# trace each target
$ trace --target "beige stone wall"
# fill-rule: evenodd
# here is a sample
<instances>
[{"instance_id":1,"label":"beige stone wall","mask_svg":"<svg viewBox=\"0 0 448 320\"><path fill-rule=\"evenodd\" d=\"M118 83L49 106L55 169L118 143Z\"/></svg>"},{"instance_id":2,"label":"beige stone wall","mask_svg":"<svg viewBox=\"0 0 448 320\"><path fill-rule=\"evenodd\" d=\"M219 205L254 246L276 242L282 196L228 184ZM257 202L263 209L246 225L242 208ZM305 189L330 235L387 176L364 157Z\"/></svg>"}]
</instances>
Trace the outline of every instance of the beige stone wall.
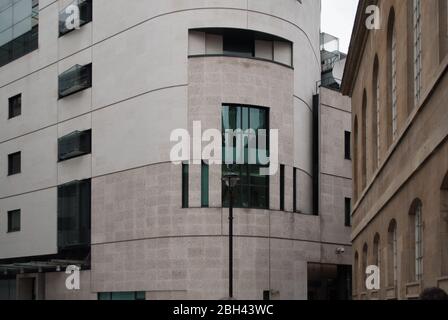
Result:
<instances>
[{"instance_id":1,"label":"beige stone wall","mask_svg":"<svg viewBox=\"0 0 448 320\"><path fill-rule=\"evenodd\" d=\"M447 250L442 235L446 222L440 215L441 194L440 190L443 179L448 170L447 153L448 119L446 108L448 79L446 76L447 58L440 53L438 11L439 1L434 0L422 1L423 65L423 88L421 101L414 107L413 64L412 1L379 1L382 17L381 30L369 32L364 52L361 58L359 71L356 77L352 98L353 112L353 124L356 119L361 126L361 111L363 91L367 92L367 142L358 141L358 153L356 157L358 171L354 173L357 185L361 187L362 147L366 147L366 157L367 175L365 183L367 189L358 192L353 214L353 227L354 255L357 251L361 263L364 244L368 246L368 265L373 263L373 243L375 235L379 233L382 262L381 267L381 291L366 293L362 283L362 270L358 268L356 276L360 287L354 289L357 298L412 298L418 296L422 288L432 286L445 286L442 270L442 251ZM388 143L388 108L391 108L387 87L387 26L389 11L394 6L397 37L398 137L393 143ZM411 250L416 250L410 240L410 225L409 212L413 201L418 198L422 201L424 229L423 234L424 257L423 268L423 281L413 284L412 267L415 262L410 260ZM373 113L371 112L373 97L372 75L375 53L379 59L380 95L380 166L374 173L372 164L374 140L372 133ZM397 221L398 267L397 286L388 286L390 276L391 260L387 253L388 226L393 219ZM358 127L360 137L362 128Z\"/></svg>"}]
</instances>

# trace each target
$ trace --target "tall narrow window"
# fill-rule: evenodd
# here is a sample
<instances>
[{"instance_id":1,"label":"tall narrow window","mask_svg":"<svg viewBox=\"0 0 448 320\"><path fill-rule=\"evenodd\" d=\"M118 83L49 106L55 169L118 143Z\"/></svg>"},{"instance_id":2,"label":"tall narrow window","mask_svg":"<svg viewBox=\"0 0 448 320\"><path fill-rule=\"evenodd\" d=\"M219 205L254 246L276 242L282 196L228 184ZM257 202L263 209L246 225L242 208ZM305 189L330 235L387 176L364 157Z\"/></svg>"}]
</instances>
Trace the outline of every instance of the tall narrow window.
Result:
<instances>
[{"instance_id":1,"label":"tall narrow window","mask_svg":"<svg viewBox=\"0 0 448 320\"><path fill-rule=\"evenodd\" d=\"M362 150L361 163L361 167L362 173L361 171L362 185L362 190L364 190L367 184L367 129L367 95L366 90L364 90L362 104L362 112L361 135L361 144L360 146Z\"/></svg>"},{"instance_id":2,"label":"tall narrow window","mask_svg":"<svg viewBox=\"0 0 448 320\"><path fill-rule=\"evenodd\" d=\"M388 262L387 260L388 268L388 286L396 286L398 271L398 259L397 236L397 225L394 219L389 225L388 234Z\"/></svg>"},{"instance_id":3,"label":"tall narrow window","mask_svg":"<svg viewBox=\"0 0 448 320\"><path fill-rule=\"evenodd\" d=\"M442 62L446 55L448 51L448 1L446 0L439 0L439 61Z\"/></svg>"},{"instance_id":4,"label":"tall narrow window","mask_svg":"<svg viewBox=\"0 0 448 320\"><path fill-rule=\"evenodd\" d=\"M368 245L366 244L365 243L363 247L362 260L362 268L361 272L363 276L362 275L363 285L363 291L366 289L364 285L367 278L366 270L368 265Z\"/></svg>"},{"instance_id":5,"label":"tall narrow window","mask_svg":"<svg viewBox=\"0 0 448 320\"><path fill-rule=\"evenodd\" d=\"M448 172L444 178L441 188L440 193L440 207L441 215L440 213L441 223L441 241L440 241L442 253L442 276L448 276Z\"/></svg>"},{"instance_id":6,"label":"tall narrow window","mask_svg":"<svg viewBox=\"0 0 448 320\"><path fill-rule=\"evenodd\" d=\"M374 244L373 251L374 263L381 271L381 251L380 242L380 238L379 234L376 234L374 238Z\"/></svg>"},{"instance_id":7,"label":"tall narrow window","mask_svg":"<svg viewBox=\"0 0 448 320\"><path fill-rule=\"evenodd\" d=\"M353 146L354 152L353 167L353 175L354 193L354 197L356 201L358 199L359 187L359 177L358 166L358 162L360 158L358 152L359 148L358 147L358 120L356 115L355 114L354 125L354 131Z\"/></svg>"},{"instance_id":8,"label":"tall narrow window","mask_svg":"<svg viewBox=\"0 0 448 320\"><path fill-rule=\"evenodd\" d=\"M392 31L391 54L391 63L392 69L391 67L392 79L392 102L391 100L392 106L392 126L393 140L395 140L397 136L398 132L398 124L397 122L398 118L397 83L397 52L396 54L397 44L396 29L394 24Z\"/></svg>"},{"instance_id":9,"label":"tall narrow window","mask_svg":"<svg viewBox=\"0 0 448 320\"><path fill-rule=\"evenodd\" d=\"M204 161L202 162L201 173L201 206L204 207L209 207L209 165Z\"/></svg>"},{"instance_id":10,"label":"tall narrow window","mask_svg":"<svg viewBox=\"0 0 448 320\"><path fill-rule=\"evenodd\" d=\"M21 210L13 210L8 212L8 233L17 232L21 230Z\"/></svg>"},{"instance_id":11,"label":"tall narrow window","mask_svg":"<svg viewBox=\"0 0 448 320\"><path fill-rule=\"evenodd\" d=\"M351 132L345 131L344 133L344 137L345 155L345 159L347 160L351 160Z\"/></svg>"},{"instance_id":12,"label":"tall narrow window","mask_svg":"<svg viewBox=\"0 0 448 320\"><path fill-rule=\"evenodd\" d=\"M281 211L285 211L285 167L286 166L282 165L280 167L280 209Z\"/></svg>"},{"instance_id":13,"label":"tall narrow window","mask_svg":"<svg viewBox=\"0 0 448 320\"><path fill-rule=\"evenodd\" d=\"M182 208L188 208L189 206L189 167L188 163L183 163L182 166Z\"/></svg>"},{"instance_id":14,"label":"tall narrow window","mask_svg":"<svg viewBox=\"0 0 448 320\"><path fill-rule=\"evenodd\" d=\"M88 180L75 181L62 185L58 186L58 248L63 249L76 248L88 246L90 245L91 235L91 182L89 178Z\"/></svg>"},{"instance_id":15,"label":"tall narrow window","mask_svg":"<svg viewBox=\"0 0 448 320\"><path fill-rule=\"evenodd\" d=\"M417 106L421 98L422 84L421 80L422 76L422 42L421 11L421 0L413 0L413 21L414 43L414 102Z\"/></svg>"},{"instance_id":16,"label":"tall narrow window","mask_svg":"<svg viewBox=\"0 0 448 320\"><path fill-rule=\"evenodd\" d=\"M374 173L379 166L380 160L380 154L379 150L380 146L380 90L379 71L379 67L378 56L375 56L373 71L373 77L372 86L373 106L371 114L373 123L372 124L372 167Z\"/></svg>"},{"instance_id":17,"label":"tall narrow window","mask_svg":"<svg viewBox=\"0 0 448 320\"><path fill-rule=\"evenodd\" d=\"M8 118L11 119L21 115L21 104L22 100L21 98L21 94L19 94L10 98L9 99L9 113Z\"/></svg>"},{"instance_id":18,"label":"tall narrow window","mask_svg":"<svg viewBox=\"0 0 448 320\"><path fill-rule=\"evenodd\" d=\"M351 227L352 223L351 218L351 198L345 198L345 226L347 227Z\"/></svg>"},{"instance_id":19,"label":"tall narrow window","mask_svg":"<svg viewBox=\"0 0 448 320\"><path fill-rule=\"evenodd\" d=\"M297 168L294 168L293 171L293 212L297 212Z\"/></svg>"},{"instance_id":20,"label":"tall narrow window","mask_svg":"<svg viewBox=\"0 0 448 320\"><path fill-rule=\"evenodd\" d=\"M410 249L411 247L409 258L410 262L409 266L410 270L410 281L419 281L422 279L423 271L423 234L422 211L422 202L418 199L413 202L410 211L409 237L410 243Z\"/></svg>"},{"instance_id":21,"label":"tall narrow window","mask_svg":"<svg viewBox=\"0 0 448 320\"><path fill-rule=\"evenodd\" d=\"M18 152L8 155L8 174L9 176L21 173L21 152Z\"/></svg>"},{"instance_id":22,"label":"tall narrow window","mask_svg":"<svg viewBox=\"0 0 448 320\"><path fill-rule=\"evenodd\" d=\"M395 23L395 12L393 7L390 11L388 22L387 39L387 98L386 118L387 120L386 126L387 130L387 143L389 147L392 144L396 137L397 133L397 114L398 116L397 107L397 74L396 47L397 43Z\"/></svg>"},{"instance_id":23,"label":"tall narrow window","mask_svg":"<svg viewBox=\"0 0 448 320\"><path fill-rule=\"evenodd\" d=\"M223 105L222 114L223 152L222 152L224 163L230 160L234 163L240 163L231 165L224 164L222 167L222 175L233 174L238 175L240 179L237 184L233 189L233 203L235 207L259 209L269 209L269 176L263 174L260 169L266 169L267 165L262 164L259 157L269 155L269 144L267 133L269 130L269 109L260 107L237 105ZM224 207L228 207L230 198L229 189L223 181L222 186L222 202ZM241 135L235 134L238 132L245 132ZM252 158L252 162L248 160Z\"/></svg>"},{"instance_id":24,"label":"tall narrow window","mask_svg":"<svg viewBox=\"0 0 448 320\"><path fill-rule=\"evenodd\" d=\"M360 292L359 289L359 278L360 274L359 265L359 256L358 252L355 252L354 261L354 266L353 279L353 283L354 293L356 294Z\"/></svg>"},{"instance_id":25,"label":"tall narrow window","mask_svg":"<svg viewBox=\"0 0 448 320\"><path fill-rule=\"evenodd\" d=\"M418 281L422 280L423 270L423 234L422 211L422 206L420 205L416 208L415 217L415 253L416 257L415 258L416 280Z\"/></svg>"}]
</instances>

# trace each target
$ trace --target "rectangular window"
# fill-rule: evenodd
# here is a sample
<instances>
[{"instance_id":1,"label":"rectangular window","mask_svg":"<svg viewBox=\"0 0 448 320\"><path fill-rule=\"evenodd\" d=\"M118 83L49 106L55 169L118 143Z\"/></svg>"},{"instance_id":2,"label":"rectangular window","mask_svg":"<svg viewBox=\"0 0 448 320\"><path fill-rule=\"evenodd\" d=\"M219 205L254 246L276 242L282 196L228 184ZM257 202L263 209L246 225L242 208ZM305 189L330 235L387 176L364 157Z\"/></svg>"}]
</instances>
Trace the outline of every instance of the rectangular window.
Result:
<instances>
[{"instance_id":1,"label":"rectangular window","mask_svg":"<svg viewBox=\"0 0 448 320\"><path fill-rule=\"evenodd\" d=\"M80 24L79 22L80 27L92 21L92 0L75 0L69 5L76 5L79 9L79 14ZM66 12L67 7L62 10L59 14L59 36L62 36L76 29L68 29L66 25L66 20L73 14L72 11Z\"/></svg>"},{"instance_id":2,"label":"rectangular window","mask_svg":"<svg viewBox=\"0 0 448 320\"><path fill-rule=\"evenodd\" d=\"M58 81L59 89L59 98L63 98L81 91L91 87L92 85L92 64L88 64L83 66L79 65L76 65L59 75Z\"/></svg>"},{"instance_id":3,"label":"rectangular window","mask_svg":"<svg viewBox=\"0 0 448 320\"><path fill-rule=\"evenodd\" d=\"M21 229L21 210L11 210L13 211L8 211L8 233L17 232L19 232Z\"/></svg>"},{"instance_id":4,"label":"rectangular window","mask_svg":"<svg viewBox=\"0 0 448 320\"><path fill-rule=\"evenodd\" d=\"M89 178L88 180L75 181L62 185L58 187L58 246L60 249L75 248L90 245L91 218L91 182Z\"/></svg>"},{"instance_id":5,"label":"rectangular window","mask_svg":"<svg viewBox=\"0 0 448 320\"><path fill-rule=\"evenodd\" d=\"M19 94L10 98L9 99L9 109L8 118L11 119L21 115L21 94Z\"/></svg>"},{"instance_id":6,"label":"rectangular window","mask_svg":"<svg viewBox=\"0 0 448 320\"><path fill-rule=\"evenodd\" d=\"M0 3L0 67L5 65L37 49L38 47L38 32L39 10L39 0L2 0Z\"/></svg>"},{"instance_id":7,"label":"rectangular window","mask_svg":"<svg viewBox=\"0 0 448 320\"><path fill-rule=\"evenodd\" d=\"M183 163L182 166L182 208L188 208L189 206L189 167L188 163Z\"/></svg>"},{"instance_id":8,"label":"rectangular window","mask_svg":"<svg viewBox=\"0 0 448 320\"><path fill-rule=\"evenodd\" d=\"M232 55L244 57L253 57L255 54L255 44L254 33L250 31L242 30L235 30L229 29L224 32L223 39L223 50L225 55Z\"/></svg>"},{"instance_id":9,"label":"rectangular window","mask_svg":"<svg viewBox=\"0 0 448 320\"><path fill-rule=\"evenodd\" d=\"M280 211L285 211L285 167L284 165L280 165Z\"/></svg>"},{"instance_id":10,"label":"rectangular window","mask_svg":"<svg viewBox=\"0 0 448 320\"><path fill-rule=\"evenodd\" d=\"M21 173L21 152L15 152L17 153L9 154L8 157L8 174L9 176Z\"/></svg>"},{"instance_id":11,"label":"rectangular window","mask_svg":"<svg viewBox=\"0 0 448 320\"><path fill-rule=\"evenodd\" d=\"M350 160L351 160L351 132L345 131L344 139L345 151L345 159Z\"/></svg>"},{"instance_id":12,"label":"rectangular window","mask_svg":"<svg viewBox=\"0 0 448 320\"><path fill-rule=\"evenodd\" d=\"M145 300L145 292L100 292L102 293L98 293L98 300Z\"/></svg>"},{"instance_id":13,"label":"rectangular window","mask_svg":"<svg viewBox=\"0 0 448 320\"><path fill-rule=\"evenodd\" d=\"M209 207L209 165L205 162L203 160L201 170L201 206L204 208Z\"/></svg>"},{"instance_id":14,"label":"rectangular window","mask_svg":"<svg viewBox=\"0 0 448 320\"><path fill-rule=\"evenodd\" d=\"M345 226L347 227L351 227L352 223L351 218L351 198L345 198Z\"/></svg>"},{"instance_id":15,"label":"rectangular window","mask_svg":"<svg viewBox=\"0 0 448 320\"><path fill-rule=\"evenodd\" d=\"M261 209L269 209L269 176L261 174L260 169L269 167L266 165L262 165L259 156L269 156L269 144L267 133L269 130L269 111L267 108L247 106L231 105L224 105L222 112L223 154L223 159L224 163L231 161L233 164L224 164L222 168L222 175L233 174L237 174L240 179L236 186L233 189L233 202L235 207ZM224 207L229 206L229 189L223 181L222 186L222 202ZM239 137L234 134L237 129L245 133Z\"/></svg>"},{"instance_id":16,"label":"rectangular window","mask_svg":"<svg viewBox=\"0 0 448 320\"><path fill-rule=\"evenodd\" d=\"M76 131L58 139L58 160L63 161L84 155L91 153L91 130L86 130L81 132L80 131Z\"/></svg>"},{"instance_id":17,"label":"rectangular window","mask_svg":"<svg viewBox=\"0 0 448 320\"><path fill-rule=\"evenodd\" d=\"M297 168L294 168L293 171L293 212L297 212Z\"/></svg>"}]
</instances>

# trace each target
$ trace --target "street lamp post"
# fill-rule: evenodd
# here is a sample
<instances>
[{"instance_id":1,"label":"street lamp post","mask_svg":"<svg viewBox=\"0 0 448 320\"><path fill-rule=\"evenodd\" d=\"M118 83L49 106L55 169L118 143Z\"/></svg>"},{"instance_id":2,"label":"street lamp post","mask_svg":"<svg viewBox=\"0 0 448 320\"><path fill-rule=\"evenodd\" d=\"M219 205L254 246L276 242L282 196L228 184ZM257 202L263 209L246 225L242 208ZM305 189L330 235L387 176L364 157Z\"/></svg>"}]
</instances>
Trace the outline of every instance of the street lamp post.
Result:
<instances>
[{"instance_id":1,"label":"street lamp post","mask_svg":"<svg viewBox=\"0 0 448 320\"><path fill-rule=\"evenodd\" d=\"M233 189L236 185L240 179L238 175L233 173L225 174L222 179L226 184L229 190L229 300L233 299Z\"/></svg>"}]
</instances>

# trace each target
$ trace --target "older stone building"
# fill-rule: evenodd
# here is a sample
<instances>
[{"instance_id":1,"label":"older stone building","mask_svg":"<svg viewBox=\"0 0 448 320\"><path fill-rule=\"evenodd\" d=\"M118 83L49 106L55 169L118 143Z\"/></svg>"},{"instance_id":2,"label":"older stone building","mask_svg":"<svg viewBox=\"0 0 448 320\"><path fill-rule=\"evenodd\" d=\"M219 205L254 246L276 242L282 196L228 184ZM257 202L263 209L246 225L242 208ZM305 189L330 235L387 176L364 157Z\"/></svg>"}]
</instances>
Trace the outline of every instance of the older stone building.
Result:
<instances>
[{"instance_id":1,"label":"older stone building","mask_svg":"<svg viewBox=\"0 0 448 320\"><path fill-rule=\"evenodd\" d=\"M437 286L448 290L448 121L447 104L448 98L447 55L448 41L447 0L414 0L410 1L392 0L368 1L362 0L359 4L342 86L343 93L352 97L353 145L355 155L353 168L354 196L352 241L354 248L354 297L358 299L410 299L418 297L423 288ZM379 265L381 273L380 290L367 291L365 284L365 271L367 265ZM365 23L368 17L366 13L367 5L379 6L380 18L380 29L368 30Z\"/></svg>"}]
</instances>

